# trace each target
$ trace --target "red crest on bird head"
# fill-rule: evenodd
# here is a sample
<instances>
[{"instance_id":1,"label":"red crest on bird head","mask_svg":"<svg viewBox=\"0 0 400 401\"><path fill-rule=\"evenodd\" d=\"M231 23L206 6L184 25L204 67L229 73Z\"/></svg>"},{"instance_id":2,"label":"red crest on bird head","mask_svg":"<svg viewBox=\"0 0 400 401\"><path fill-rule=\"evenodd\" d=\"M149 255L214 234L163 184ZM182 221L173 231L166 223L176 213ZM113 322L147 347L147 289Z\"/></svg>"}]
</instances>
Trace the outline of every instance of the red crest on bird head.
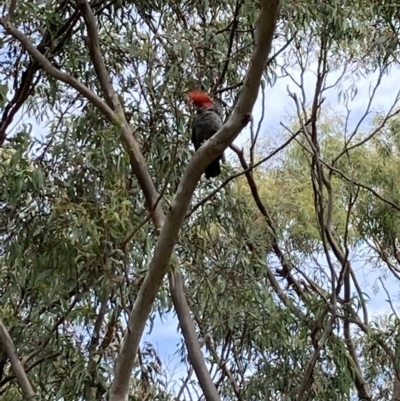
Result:
<instances>
[{"instance_id":1,"label":"red crest on bird head","mask_svg":"<svg viewBox=\"0 0 400 401\"><path fill-rule=\"evenodd\" d=\"M211 98L205 93L199 90L194 90L189 93L187 97L196 107L203 107L207 108L213 106L213 102Z\"/></svg>"}]
</instances>

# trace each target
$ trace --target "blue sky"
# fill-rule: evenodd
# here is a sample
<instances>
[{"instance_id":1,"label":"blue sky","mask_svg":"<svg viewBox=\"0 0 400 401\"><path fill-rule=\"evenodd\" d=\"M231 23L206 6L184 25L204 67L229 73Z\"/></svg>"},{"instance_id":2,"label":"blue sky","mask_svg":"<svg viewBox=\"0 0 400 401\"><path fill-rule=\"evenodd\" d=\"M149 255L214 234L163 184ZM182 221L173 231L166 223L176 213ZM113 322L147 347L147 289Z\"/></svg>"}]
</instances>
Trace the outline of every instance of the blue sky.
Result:
<instances>
[{"instance_id":1,"label":"blue sky","mask_svg":"<svg viewBox=\"0 0 400 401\"><path fill-rule=\"evenodd\" d=\"M293 101L288 95L287 86L294 92L300 94L298 89L289 78L280 78L272 88L267 87L265 103L266 114L259 138L273 141L283 132L280 123L288 120L289 116L293 116L295 112ZM178 330L178 323L172 313L162 322L156 318L152 333L143 337L142 342L147 341L153 343L160 355L168 371L172 373L173 381L185 376L186 368L179 363L179 356L174 355L181 340ZM358 260L354 265L360 284L365 292L370 295L369 308L370 314L389 312L390 308L387 299L386 292L381 288L381 284L378 278L382 275L382 271L377 272L375 268ZM383 78L381 85L377 92L371 111L383 111L388 110L397 94L399 69L394 69L389 75ZM377 74L373 74L366 78L362 78L357 81L358 94L349 105L351 111L350 125L355 126L366 109L369 99L370 85L375 83L377 79ZM340 113L345 113L344 105L338 101L338 93L335 88L325 94L326 98L324 107L328 106ZM308 103L311 102L315 84L315 75L312 68L305 76L305 86ZM399 287L397 282L389 276L383 282L393 301L398 301L399 295ZM43 136L46 130L33 120L28 118L21 121L17 117L15 121L32 123L34 136ZM243 147L249 139L249 130L245 129L234 143ZM261 95L255 106L253 115L256 125L261 115ZM330 82L337 80L338 74L331 74ZM355 75L350 75L346 85L350 84ZM369 118L362 124L367 130ZM298 75L296 71L292 71L294 76Z\"/></svg>"},{"instance_id":2,"label":"blue sky","mask_svg":"<svg viewBox=\"0 0 400 401\"><path fill-rule=\"evenodd\" d=\"M399 283L391 277L390 272L385 279L382 269L378 271L360 256L360 251L353 265L358 280L364 292L369 295L368 307L370 318L376 314L386 313L391 311L387 296L378 277L381 277L388 293L394 305L399 305ZM291 91L300 95L299 91L289 77L278 80L274 87L266 89L266 111L264 121L260 135L260 139L270 139L278 136L283 131L279 124L288 120L289 116L293 116L295 112L293 101L287 94L287 85ZM179 366L179 357L174 355L176 347L180 340L180 336L177 330L178 324L171 312L170 317L162 323L156 318L153 331L150 335L145 336L143 340L152 342L159 352L161 357L167 362L166 367L175 368L174 376L175 381L181 375L185 374L186 370L183 366ZM357 82L358 94L349 105L351 112L349 123L349 129L354 128L366 110L370 96L370 86L375 85L378 75L374 73L367 78L362 78ZM379 112L388 110L396 97L398 90L398 79L399 69L395 69L385 77L376 93L371 112ZM343 104L338 103L338 89L333 89L326 93L325 107L329 105L333 110L344 114L346 110ZM313 92L315 87L315 75L312 69L305 75L305 84L308 103L312 101ZM249 138L249 130L246 129L235 142L239 146L244 146ZM254 108L253 117L257 124L261 114L261 95ZM338 78L339 74L332 74L328 82L333 82ZM371 120L367 118L361 127L367 129ZM346 86L349 85L354 76L350 76Z\"/></svg>"}]
</instances>

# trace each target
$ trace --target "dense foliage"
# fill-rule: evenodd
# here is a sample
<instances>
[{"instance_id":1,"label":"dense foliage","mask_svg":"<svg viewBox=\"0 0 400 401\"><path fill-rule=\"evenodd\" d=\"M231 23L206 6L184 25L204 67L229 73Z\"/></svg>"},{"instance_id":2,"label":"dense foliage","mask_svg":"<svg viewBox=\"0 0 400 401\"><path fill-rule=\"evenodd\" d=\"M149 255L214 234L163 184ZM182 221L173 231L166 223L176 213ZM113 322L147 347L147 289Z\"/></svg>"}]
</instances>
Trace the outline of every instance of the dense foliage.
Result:
<instances>
[{"instance_id":1,"label":"dense foliage","mask_svg":"<svg viewBox=\"0 0 400 401\"><path fill-rule=\"evenodd\" d=\"M371 316L368 299L373 290L360 282L361 272L373 269L376 279L399 280L400 197L397 186L400 168L399 97L387 108L376 113L375 91L397 63L400 22L400 7L392 2L338 1L283 1L260 93L262 117L241 134L244 151L234 144L218 180L200 180L176 244L171 270L181 270L187 301L202 350L221 400L400 400L397 308L382 280L378 284L390 303L384 316ZM98 106L61 80L47 74L18 37L5 29L9 20L53 66L89 88L97 97L108 98L97 74L99 62L89 50L87 26L77 1L7 1L0 16L0 185L0 316L13 342L25 373L40 400L106 400L114 377L114 363L119 352L129 316L153 256L160 229L152 224L152 214L117 124L110 124ZM91 2L103 60L145 161L166 214L194 150L189 146L191 111L184 99L189 89L200 88L212 94L228 118L241 92L254 44L254 29L260 6L252 1L149 1L99 0ZM152 344L142 345L129 385L130 400L201 399L203 389L194 376L184 340L178 348L189 377L176 388ZM281 79L292 79L288 95L293 111L290 121L278 126L279 140L272 141L264 123L269 111L265 96ZM350 106L362 77L374 83L365 114L350 127L351 114L342 113L323 99L328 91L338 92L340 105ZM0 398L7 401L23 399L16 373L0 335ZM175 311L166 279L154 304L151 320ZM317 72L311 85L305 77L310 70Z\"/></svg>"}]
</instances>

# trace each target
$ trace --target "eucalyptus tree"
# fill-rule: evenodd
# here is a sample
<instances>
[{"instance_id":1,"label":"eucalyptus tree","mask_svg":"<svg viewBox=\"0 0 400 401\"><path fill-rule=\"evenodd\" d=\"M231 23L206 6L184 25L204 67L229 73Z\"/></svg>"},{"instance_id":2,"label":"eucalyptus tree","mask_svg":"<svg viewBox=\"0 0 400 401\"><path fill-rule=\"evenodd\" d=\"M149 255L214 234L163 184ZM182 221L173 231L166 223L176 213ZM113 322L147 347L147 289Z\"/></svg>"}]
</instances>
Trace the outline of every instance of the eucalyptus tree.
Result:
<instances>
[{"instance_id":1,"label":"eucalyptus tree","mask_svg":"<svg viewBox=\"0 0 400 401\"><path fill-rule=\"evenodd\" d=\"M355 389L359 397L373 399L349 339L333 334L333 327L349 321L352 310L334 293L341 285L331 268L331 288L299 280L292 270L301 268L301 256L315 253L308 235L300 235L299 251L288 253L281 243L287 240L288 222L301 221L301 213L291 217L293 210L270 208L271 199L261 197L260 185L271 176L257 176L257 142L264 130L249 120L261 84L264 92L293 67L304 71L313 55L318 62L318 84L311 110L292 94L299 111L295 129L284 143L264 156L268 160L283 153L294 138L301 138L313 155L301 163L313 162L311 182L315 184L326 175L319 152L318 122L327 70L344 67L360 71L386 70L396 55L397 10L391 6L366 7L365 2L281 2L274 0L228 2L186 1L41 1L11 0L4 5L0 19L1 32L0 142L3 146L1 168L1 328L0 391L5 400L34 396L45 400L166 399L194 397L189 385L192 368L206 400L235 399L332 399L345 399ZM185 345L181 359L189 358L188 379L174 395L165 381L158 356L150 345L138 348L148 316L165 313L174 305ZM209 92L223 107L226 125L194 155L189 146L191 112L185 103L186 93L195 87ZM236 138L249 121L252 142L249 154L233 146L239 163L225 163L221 177L210 182L199 179L206 166ZM312 189L316 195L314 236L325 246L335 250L333 234L322 209L327 189ZM371 40L370 20L377 34ZM348 265L346 257L341 259L343 269ZM386 342L376 340L383 350Z\"/></svg>"}]
</instances>

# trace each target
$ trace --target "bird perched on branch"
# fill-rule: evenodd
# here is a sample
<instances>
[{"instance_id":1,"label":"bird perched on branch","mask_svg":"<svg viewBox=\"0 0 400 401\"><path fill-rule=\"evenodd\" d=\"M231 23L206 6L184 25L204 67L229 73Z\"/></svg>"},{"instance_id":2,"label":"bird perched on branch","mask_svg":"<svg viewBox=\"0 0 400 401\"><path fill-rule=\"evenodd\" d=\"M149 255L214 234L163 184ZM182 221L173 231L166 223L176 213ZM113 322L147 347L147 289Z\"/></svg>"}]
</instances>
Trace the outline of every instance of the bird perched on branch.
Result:
<instances>
[{"instance_id":1,"label":"bird perched on branch","mask_svg":"<svg viewBox=\"0 0 400 401\"><path fill-rule=\"evenodd\" d=\"M188 94L188 98L197 109L197 114L193 122L192 129L192 135L191 139L196 151L202 144L204 142L210 138L222 127L223 123L218 111L210 97L205 93L198 90L194 90ZM207 179L216 177L221 173L220 162L222 155L220 155L205 168L205 175Z\"/></svg>"}]
</instances>

